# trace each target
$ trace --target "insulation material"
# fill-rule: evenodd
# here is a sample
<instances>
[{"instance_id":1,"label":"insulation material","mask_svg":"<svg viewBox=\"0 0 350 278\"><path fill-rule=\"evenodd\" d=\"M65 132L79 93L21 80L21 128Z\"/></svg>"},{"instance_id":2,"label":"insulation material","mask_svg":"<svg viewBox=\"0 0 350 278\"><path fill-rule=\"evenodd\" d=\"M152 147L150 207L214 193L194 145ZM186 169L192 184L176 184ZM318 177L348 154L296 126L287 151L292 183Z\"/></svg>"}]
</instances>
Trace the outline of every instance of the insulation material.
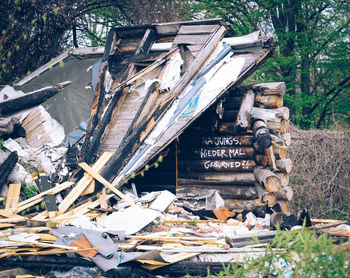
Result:
<instances>
[{"instance_id":1,"label":"insulation material","mask_svg":"<svg viewBox=\"0 0 350 278\"><path fill-rule=\"evenodd\" d=\"M63 142L65 135L64 131L63 126L50 116L50 114L45 110L43 106L39 106L29 113L22 123L23 128L26 130L26 139L28 144L32 147L37 148L43 145L47 144L55 146L60 144Z\"/></svg>"}]
</instances>

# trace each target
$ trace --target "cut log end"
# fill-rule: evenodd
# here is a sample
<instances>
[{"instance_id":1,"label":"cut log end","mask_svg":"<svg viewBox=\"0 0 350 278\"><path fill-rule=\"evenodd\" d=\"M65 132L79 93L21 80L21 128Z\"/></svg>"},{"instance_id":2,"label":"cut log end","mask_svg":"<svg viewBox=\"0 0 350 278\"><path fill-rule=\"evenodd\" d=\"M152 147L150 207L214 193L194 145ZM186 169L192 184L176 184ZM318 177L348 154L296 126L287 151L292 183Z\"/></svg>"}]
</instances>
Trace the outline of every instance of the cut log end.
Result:
<instances>
[{"instance_id":1,"label":"cut log end","mask_svg":"<svg viewBox=\"0 0 350 278\"><path fill-rule=\"evenodd\" d=\"M266 179L265 186L266 190L270 192L278 192L280 190L281 186L281 182L277 176L270 176Z\"/></svg>"}]
</instances>

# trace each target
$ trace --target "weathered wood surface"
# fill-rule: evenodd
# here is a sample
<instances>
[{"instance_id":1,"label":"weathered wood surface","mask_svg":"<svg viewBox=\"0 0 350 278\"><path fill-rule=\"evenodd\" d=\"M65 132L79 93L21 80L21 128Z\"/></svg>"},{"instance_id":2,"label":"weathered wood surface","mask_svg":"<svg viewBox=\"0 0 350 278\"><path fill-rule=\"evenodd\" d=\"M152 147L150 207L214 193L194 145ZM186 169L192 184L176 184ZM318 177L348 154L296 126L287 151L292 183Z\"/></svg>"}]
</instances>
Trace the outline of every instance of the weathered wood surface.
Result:
<instances>
[{"instance_id":1,"label":"weathered wood surface","mask_svg":"<svg viewBox=\"0 0 350 278\"><path fill-rule=\"evenodd\" d=\"M255 185L256 190L258 194L258 197L262 203L264 203L268 205L268 207L273 207L276 203L276 197L273 193L268 191L264 188L263 187L260 183L256 182Z\"/></svg>"},{"instance_id":2,"label":"weathered wood surface","mask_svg":"<svg viewBox=\"0 0 350 278\"><path fill-rule=\"evenodd\" d=\"M181 79L171 91L168 96L168 99L157 104L150 115L142 121L137 129L125 139L119 150L107 165L102 173L102 175L108 179L110 179L118 175L121 169L127 164L131 157L131 155L141 144L146 137L152 130L167 110L168 107L174 102L176 98L182 91L204 63L223 36L225 32L225 28L221 27L209 40L201 50L194 61L183 75Z\"/></svg>"},{"instance_id":3,"label":"weathered wood surface","mask_svg":"<svg viewBox=\"0 0 350 278\"><path fill-rule=\"evenodd\" d=\"M291 134L289 133L285 133L283 134L282 135L282 139L283 139L286 146L290 146L291 144Z\"/></svg>"},{"instance_id":4,"label":"weathered wood surface","mask_svg":"<svg viewBox=\"0 0 350 278\"><path fill-rule=\"evenodd\" d=\"M217 190L222 198L231 199L241 199L245 200L254 199L258 197L258 194L256 189L254 185L243 185L233 184L229 186L207 185L179 185L176 190L180 190L182 192L187 189L194 190L198 190L199 193L202 190L207 190L211 189L213 190Z\"/></svg>"},{"instance_id":5,"label":"weathered wood surface","mask_svg":"<svg viewBox=\"0 0 350 278\"><path fill-rule=\"evenodd\" d=\"M284 200L291 201L293 198L294 193L292 187L290 186L282 186L280 190L279 191L275 193L278 200Z\"/></svg>"},{"instance_id":6,"label":"weathered wood surface","mask_svg":"<svg viewBox=\"0 0 350 278\"><path fill-rule=\"evenodd\" d=\"M206 159L210 160L215 159L223 159L244 158L253 158L254 156L254 148L252 147L229 147L231 148L223 147L218 147L214 148L212 147L209 147L205 148L195 148L192 150L188 150L180 151L179 155L180 159Z\"/></svg>"},{"instance_id":7,"label":"weathered wood surface","mask_svg":"<svg viewBox=\"0 0 350 278\"><path fill-rule=\"evenodd\" d=\"M267 191L272 192L277 192L280 190L281 186L281 182L279 179L274 173L267 169L260 166L254 168L254 175L258 182L263 186L264 186Z\"/></svg>"},{"instance_id":8,"label":"weathered wood surface","mask_svg":"<svg viewBox=\"0 0 350 278\"><path fill-rule=\"evenodd\" d=\"M254 200L248 200L230 199L224 199L225 203L225 205L228 209L233 211L235 212L239 212L245 210L251 210L258 205L257 204Z\"/></svg>"},{"instance_id":9,"label":"weathered wood surface","mask_svg":"<svg viewBox=\"0 0 350 278\"><path fill-rule=\"evenodd\" d=\"M193 26L189 25L188 26L184 25L182 26L181 26L179 31L178 34L179 35L192 34L209 34L215 32L218 27L218 25L197 25Z\"/></svg>"},{"instance_id":10,"label":"weathered wood surface","mask_svg":"<svg viewBox=\"0 0 350 278\"><path fill-rule=\"evenodd\" d=\"M283 186L287 186L289 183L289 174L285 173L277 172L275 173L278 178L280 179L282 187Z\"/></svg>"},{"instance_id":11,"label":"weathered wood surface","mask_svg":"<svg viewBox=\"0 0 350 278\"><path fill-rule=\"evenodd\" d=\"M268 121L267 124L267 128L270 129L276 130L282 132L280 133L285 133L287 129L286 128L286 123L283 119L283 121L277 122L272 122Z\"/></svg>"},{"instance_id":12,"label":"weathered wood surface","mask_svg":"<svg viewBox=\"0 0 350 278\"><path fill-rule=\"evenodd\" d=\"M199 184L212 185L227 185L236 184L249 185L254 184L256 180L253 172L228 172L222 173L218 172L214 173L206 172L195 172L185 173L179 172L178 183L180 185L195 185Z\"/></svg>"},{"instance_id":13,"label":"weathered wood surface","mask_svg":"<svg viewBox=\"0 0 350 278\"><path fill-rule=\"evenodd\" d=\"M235 134L244 135L244 133L242 134L236 133L237 131L235 127L235 123L233 122L220 122L218 126L216 134L217 133L221 135L230 135ZM248 129L245 134L248 135L248 134L252 134L252 130L250 129Z\"/></svg>"},{"instance_id":14,"label":"weathered wood surface","mask_svg":"<svg viewBox=\"0 0 350 278\"><path fill-rule=\"evenodd\" d=\"M210 35L194 35L190 34L192 35L177 35L173 43L178 44L202 44L206 42L209 36Z\"/></svg>"},{"instance_id":15,"label":"weathered wood surface","mask_svg":"<svg viewBox=\"0 0 350 278\"><path fill-rule=\"evenodd\" d=\"M275 82L273 83L261 83L253 85L253 89L263 93L267 95L284 95L285 91L286 91L286 87L284 82Z\"/></svg>"},{"instance_id":16,"label":"weathered wood surface","mask_svg":"<svg viewBox=\"0 0 350 278\"><path fill-rule=\"evenodd\" d=\"M285 159L282 159L276 160L276 166L279 170L288 174L291 173L293 165L293 163L291 159L283 158Z\"/></svg>"},{"instance_id":17,"label":"weathered wood surface","mask_svg":"<svg viewBox=\"0 0 350 278\"><path fill-rule=\"evenodd\" d=\"M193 160L179 161L179 170L183 171L192 172L198 172L196 171L205 172L212 172L210 171L219 172L225 171L234 172L248 172L253 170L256 165L255 160L237 160L239 159L234 160L230 159L231 160Z\"/></svg>"},{"instance_id":18,"label":"weathered wood surface","mask_svg":"<svg viewBox=\"0 0 350 278\"><path fill-rule=\"evenodd\" d=\"M250 125L250 117L251 111L254 105L255 98L255 94L253 90L249 90L244 94L243 98L235 123L235 130L240 133L241 133L246 131Z\"/></svg>"},{"instance_id":19,"label":"weathered wood surface","mask_svg":"<svg viewBox=\"0 0 350 278\"><path fill-rule=\"evenodd\" d=\"M254 106L251 110L250 115L251 118L264 120L266 122L270 121L273 122L279 122L283 119L284 120L288 120L289 116L289 110L287 107L283 107L274 109L267 109L255 107Z\"/></svg>"},{"instance_id":20,"label":"weathered wood surface","mask_svg":"<svg viewBox=\"0 0 350 278\"><path fill-rule=\"evenodd\" d=\"M265 107L263 108L279 108L283 106L283 100L282 96L270 95L261 95L257 94L255 100L258 105L261 105Z\"/></svg>"}]
</instances>

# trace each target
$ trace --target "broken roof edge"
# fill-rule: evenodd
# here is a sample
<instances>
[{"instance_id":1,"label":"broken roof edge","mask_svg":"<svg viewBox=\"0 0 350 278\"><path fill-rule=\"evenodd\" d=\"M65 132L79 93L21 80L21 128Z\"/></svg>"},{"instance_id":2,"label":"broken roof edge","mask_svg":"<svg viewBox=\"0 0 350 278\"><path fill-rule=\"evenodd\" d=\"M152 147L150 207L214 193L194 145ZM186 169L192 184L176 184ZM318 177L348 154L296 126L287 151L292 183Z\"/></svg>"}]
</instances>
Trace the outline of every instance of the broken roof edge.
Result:
<instances>
[{"instance_id":1,"label":"broken roof edge","mask_svg":"<svg viewBox=\"0 0 350 278\"><path fill-rule=\"evenodd\" d=\"M48 70L52 67L57 65L62 61L63 61L71 56L78 56L80 57L85 56L89 56L102 55L104 52L104 46L100 47L93 47L75 48L71 48L57 56L25 77L23 78L14 85L17 86L22 86Z\"/></svg>"},{"instance_id":2,"label":"broken roof edge","mask_svg":"<svg viewBox=\"0 0 350 278\"><path fill-rule=\"evenodd\" d=\"M170 22L160 23L155 23L142 25L128 26L113 27L112 29L117 32L120 38L124 38L123 33L127 34L127 37L131 37L130 35L130 31L139 29L141 32L148 28L156 30L159 35L175 35L179 32L179 27L185 25L205 25L218 24L226 28L226 35L231 36L235 34L235 33L231 25L226 22L221 18L213 18L211 19L206 19L187 21Z\"/></svg>"}]
</instances>

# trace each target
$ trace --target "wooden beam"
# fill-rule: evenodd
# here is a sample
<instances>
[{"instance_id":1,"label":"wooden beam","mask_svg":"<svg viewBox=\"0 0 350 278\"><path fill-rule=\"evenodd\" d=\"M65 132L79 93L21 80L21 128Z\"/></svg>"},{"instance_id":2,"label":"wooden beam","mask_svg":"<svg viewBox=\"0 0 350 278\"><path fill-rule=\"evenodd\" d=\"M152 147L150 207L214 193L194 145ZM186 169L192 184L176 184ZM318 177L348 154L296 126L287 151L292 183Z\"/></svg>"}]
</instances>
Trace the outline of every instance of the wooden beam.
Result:
<instances>
[{"instance_id":1,"label":"wooden beam","mask_svg":"<svg viewBox=\"0 0 350 278\"><path fill-rule=\"evenodd\" d=\"M126 196L120 191L113 186L106 180L97 172L88 165L85 163L79 163L79 166L85 170L89 175L98 181L102 184L107 188L109 189L114 193L125 201L131 206L136 206L136 204L130 199Z\"/></svg>"},{"instance_id":2,"label":"wooden beam","mask_svg":"<svg viewBox=\"0 0 350 278\"><path fill-rule=\"evenodd\" d=\"M79 181L77 184L69 193L61 203L58 208L58 209L61 214L65 212L75 201L89 185L90 184L92 183L94 179L89 174L85 174ZM105 152L94 165L92 169L98 173L104 166L109 160L112 156L114 154L111 152Z\"/></svg>"},{"instance_id":3,"label":"wooden beam","mask_svg":"<svg viewBox=\"0 0 350 278\"><path fill-rule=\"evenodd\" d=\"M14 212L17 210L20 192L21 190L21 184L10 184L7 196L5 208L6 211Z\"/></svg>"}]
</instances>

